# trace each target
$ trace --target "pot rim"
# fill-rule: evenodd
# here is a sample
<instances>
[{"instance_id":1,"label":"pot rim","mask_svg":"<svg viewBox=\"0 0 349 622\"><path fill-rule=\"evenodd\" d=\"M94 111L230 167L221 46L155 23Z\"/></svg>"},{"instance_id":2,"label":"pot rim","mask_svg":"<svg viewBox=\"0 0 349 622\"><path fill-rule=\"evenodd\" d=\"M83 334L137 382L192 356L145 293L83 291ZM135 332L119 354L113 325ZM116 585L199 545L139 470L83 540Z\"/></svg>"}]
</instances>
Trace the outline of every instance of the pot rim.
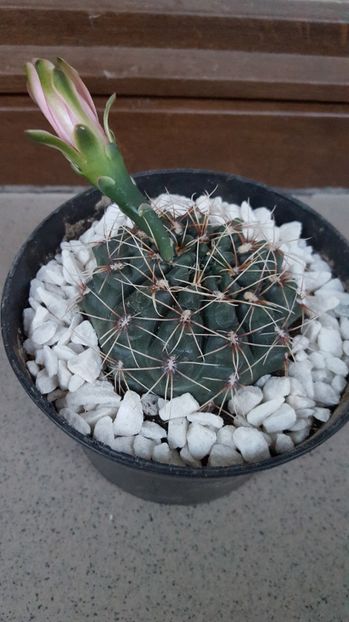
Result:
<instances>
[{"instance_id":1,"label":"pot rim","mask_svg":"<svg viewBox=\"0 0 349 622\"><path fill-rule=\"evenodd\" d=\"M81 444L85 449L90 450L112 461L126 466L159 474L179 477L207 479L246 475L260 471L270 469L295 459L314 449L336 433L349 419L349 408L337 415L331 423L325 424L314 434L288 452L274 456L256 463L218 467L195 467L163 464L116 451L104 444L75 430L58 414L53 405L39 391L29 373L25 373L22 368L24 355L21 347L16 350L11 343L8 325L4 320L6 310L7 300L10 294L13 276L16 272L17 266L24 252L40 231L52 217L60 212L73 198L87 196L94 193L99 194L95 188L87 188L59 206L40 222L22 245L16 255L9 271L4 285L1 303L1 320L2 336L7 357L14 372L25 391L42 412L67 434ZM244 183L248 183L289 201L300 207L302 211L316 216L327 228L332 231L348 246L348 241L336 228L312 208L287 193L245 177L225 172L202 169L174 168L143 171L133 175L136 179L140 180L150 175L169 174L175 175L186 174L203 174L223 177L225 181L238 180ZM343 401L343 395L340 403L336 408L334 413Z\"/></svg>"}]
</instances>

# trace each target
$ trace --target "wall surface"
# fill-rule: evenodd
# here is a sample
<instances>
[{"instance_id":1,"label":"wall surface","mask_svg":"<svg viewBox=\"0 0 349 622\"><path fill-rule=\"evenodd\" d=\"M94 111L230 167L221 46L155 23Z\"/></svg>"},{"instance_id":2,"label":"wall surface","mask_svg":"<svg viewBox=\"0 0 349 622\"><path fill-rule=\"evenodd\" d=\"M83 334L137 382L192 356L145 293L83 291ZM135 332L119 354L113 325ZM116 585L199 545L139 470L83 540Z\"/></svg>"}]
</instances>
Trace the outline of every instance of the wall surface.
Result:
<instances>
[{"instance_id":1,"label":"wall surface","mask_svg":"<svg viewBox=\"0 0 349 622\"><path fill-rule=\"evenodd\" d=\"M24 62L33 57L63 56L81 72L102 111L107 95L115 91L119 95L112 111L112 123L131 171L169 167L200 167L233 172L279 186L298 187L348 186L349 116L349 3L321 0L185 0L72 0L62 3L51 0L5 0L0 6L0 130L2 145L0 164L0 184L48 184L77 183L73 173L57 154L30 144L23 135L25 128L46 127L45 122L25 92Z\"/></svg>"}]
</instances>

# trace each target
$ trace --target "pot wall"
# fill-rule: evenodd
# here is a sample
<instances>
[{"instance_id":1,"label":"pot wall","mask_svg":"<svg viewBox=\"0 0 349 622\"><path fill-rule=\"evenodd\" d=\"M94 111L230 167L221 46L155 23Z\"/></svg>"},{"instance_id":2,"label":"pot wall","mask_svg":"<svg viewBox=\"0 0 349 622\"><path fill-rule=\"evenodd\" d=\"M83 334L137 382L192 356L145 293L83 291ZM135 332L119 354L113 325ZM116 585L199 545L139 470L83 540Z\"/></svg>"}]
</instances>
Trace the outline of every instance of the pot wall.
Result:
<instances>
[{"instance_id":1,"label":"pot wall","mask_svg":"<svg viewBox=\"0 0 349 622\"><path fill-rule=\"evenodd\" d=\"M57 413L54 408L38 391L26 367L22 345L22 311L27 302L30 281L35 275L41 264L57 251L63 236L78 237L86 227L86 220L94 219L103 212L103 205L99 204L100 194L97 190L88 190L65 203L40 224L20 250L9 273L4 289L2 303L2 330L5 348L10 362L19 380L31 398L48 417L82 446L92 462L105 477L125 490L142 498L163 503L180 503L187 504L210 500L225 495L244 482L251 473L274 467L293 459L313 449L339 429L347 421L349 413L347 392L332 416L315 434L286 454L274 457L257 464L197 469L158 464L118 453L92 439L83 436L71 428ZM275 217L278 224L293 220L300 220L303 224L303 237L312 238L314 246L331 262L337 275L348 285L349 279L349 243L328 223L317 213L294 199L251 181L231 175L206 171L172 170L142 173L135 176L141 189L151 196L155 196L167 190L171 193L189 196L206 192L218 196L231 203L240 203L248 198L253 207L264 206L275 210Z\"/></svg>"}]
</instances>

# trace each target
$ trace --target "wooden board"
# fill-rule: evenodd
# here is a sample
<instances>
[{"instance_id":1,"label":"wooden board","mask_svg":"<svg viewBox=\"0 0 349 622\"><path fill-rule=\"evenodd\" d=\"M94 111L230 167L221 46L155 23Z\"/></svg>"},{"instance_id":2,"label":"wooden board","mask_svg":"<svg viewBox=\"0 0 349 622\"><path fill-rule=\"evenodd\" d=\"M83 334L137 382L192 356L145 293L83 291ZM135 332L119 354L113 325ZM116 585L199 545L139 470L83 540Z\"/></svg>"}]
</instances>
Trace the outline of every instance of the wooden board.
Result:
<instances>
[{"instance_id":1,"label":"wooden board","mask_svg":"<svg viewBox=\"0 0 349 622\"><path fill-rule=\"evenodd\" d=\"M30 59L40 57L54 58L58 56L65 58L79 71L93 93L106 95L115 92L119 95L136 96L220 98L239 99L264 99L283 100L349 102L349 58L310 55L280 54L231 50L134 48L118 47L47 46L0 46L0 93L21 93L25 90L24 63Z\"/></svg>"},{"instance_id":2,"label":"wooden board","mask_svg":"<svg viewBox=\"0 0 349 622\"><path fill-rule=\"evenodd\" d=\"M226 49L288 53L344 56L348 55L349 19L349 4L319 1L273 0L107 0L76 0L65 2L54 0L2 0L0 8L0 40L3 45L13 44L14 40L19 45L103 45L139 47Z\"/></svg>"},{"instance_id":3,"label":"wooden board","mask_svg":"<svg viewBox=\"0 0 349 622\"><path fill-rule=\"evenodd\" d=\"M150 167L179 166L215 168L235 172L281 186L348 186L349 107L349 3L314 0L122 0L1 0L0 5L0 132L3 148L0 164L0 183L77 183L74 174L60 162L58 155L30 145L23 138L24 128L44 126L44 122L25 94L24 62L32 58L63 56L81 72L100 108L106 95L116 91L119 97L112 119L132 170L138 170Z\"/></svg>"},{"instance_id":4,"label":"wooden board","mask_svg":"<svg viewBox=\"0 0 349 622\"><path fill-rule=\"evenodd\" d=\"M236 173L275 185L293 187L348 186L349 120L349 105L312 104L213 100L151 98L126 98L120 97L113 110L110 121L132 172L154 168L179 167L208 168ZM56 151L29 142L22 134L26 128L47 127L40 114L27 98L22 96L3 96L0 100L0 121L2 129L2 160L0 170L0 184L60 184L79 183L79 179ZM102 109L104 98L97 98L98 109Z\"/></svg>"}]
</instances>

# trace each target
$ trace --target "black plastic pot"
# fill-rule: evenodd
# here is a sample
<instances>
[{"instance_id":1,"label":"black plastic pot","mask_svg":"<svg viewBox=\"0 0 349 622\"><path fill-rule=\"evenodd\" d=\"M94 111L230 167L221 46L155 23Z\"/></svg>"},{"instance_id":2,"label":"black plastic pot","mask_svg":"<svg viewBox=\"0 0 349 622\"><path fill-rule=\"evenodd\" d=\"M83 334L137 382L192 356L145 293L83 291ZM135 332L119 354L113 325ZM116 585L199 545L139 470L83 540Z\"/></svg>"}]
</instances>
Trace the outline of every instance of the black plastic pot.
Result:
<instances>
[{"instance_id":1,"label":"black plastic pot","mask_svg":"<svg viewBox=\"0 0 349 622\"><path fill-rule=\"evenodd\" d=\"M251 474L283 464L315 448L342 427L349 417L348 391L329 420L309 438L289 452L255 464L201 469L163 465L116 452L96 441L82 435L70 427L57 413L52 405L39 393L25 365L25 355L22 348L22 310L27 304L30 279L34 277L40 265L56 252L62 239L73 224L76 237L86 228L86 219L98 217L104 208L96 207L101 195L95 190L88 190L66 202L56 210L37 227L20 250L7 277L2 298L2 330L5 347L10 363L21 384L34 402L50 419L82 446L89 459L104 476L124 490L145 499L162 503L181 504L194 504L211 500L227 494L246 480ZM228 174L197 170L166 170L141 173L135 176L141 189L151 196L155 196L167 190L171 193L189 196L207 191L228 201L240 204L244 200L249 199L253 207L264 206L275 210L275 217L278 224L299 219L303 224L303 237L311 238L313 246L330 260L336 274L345 282L349 281L349 244L337 230L313 210L296 200L260 184Z\"/></svg>"}]
</instances>

